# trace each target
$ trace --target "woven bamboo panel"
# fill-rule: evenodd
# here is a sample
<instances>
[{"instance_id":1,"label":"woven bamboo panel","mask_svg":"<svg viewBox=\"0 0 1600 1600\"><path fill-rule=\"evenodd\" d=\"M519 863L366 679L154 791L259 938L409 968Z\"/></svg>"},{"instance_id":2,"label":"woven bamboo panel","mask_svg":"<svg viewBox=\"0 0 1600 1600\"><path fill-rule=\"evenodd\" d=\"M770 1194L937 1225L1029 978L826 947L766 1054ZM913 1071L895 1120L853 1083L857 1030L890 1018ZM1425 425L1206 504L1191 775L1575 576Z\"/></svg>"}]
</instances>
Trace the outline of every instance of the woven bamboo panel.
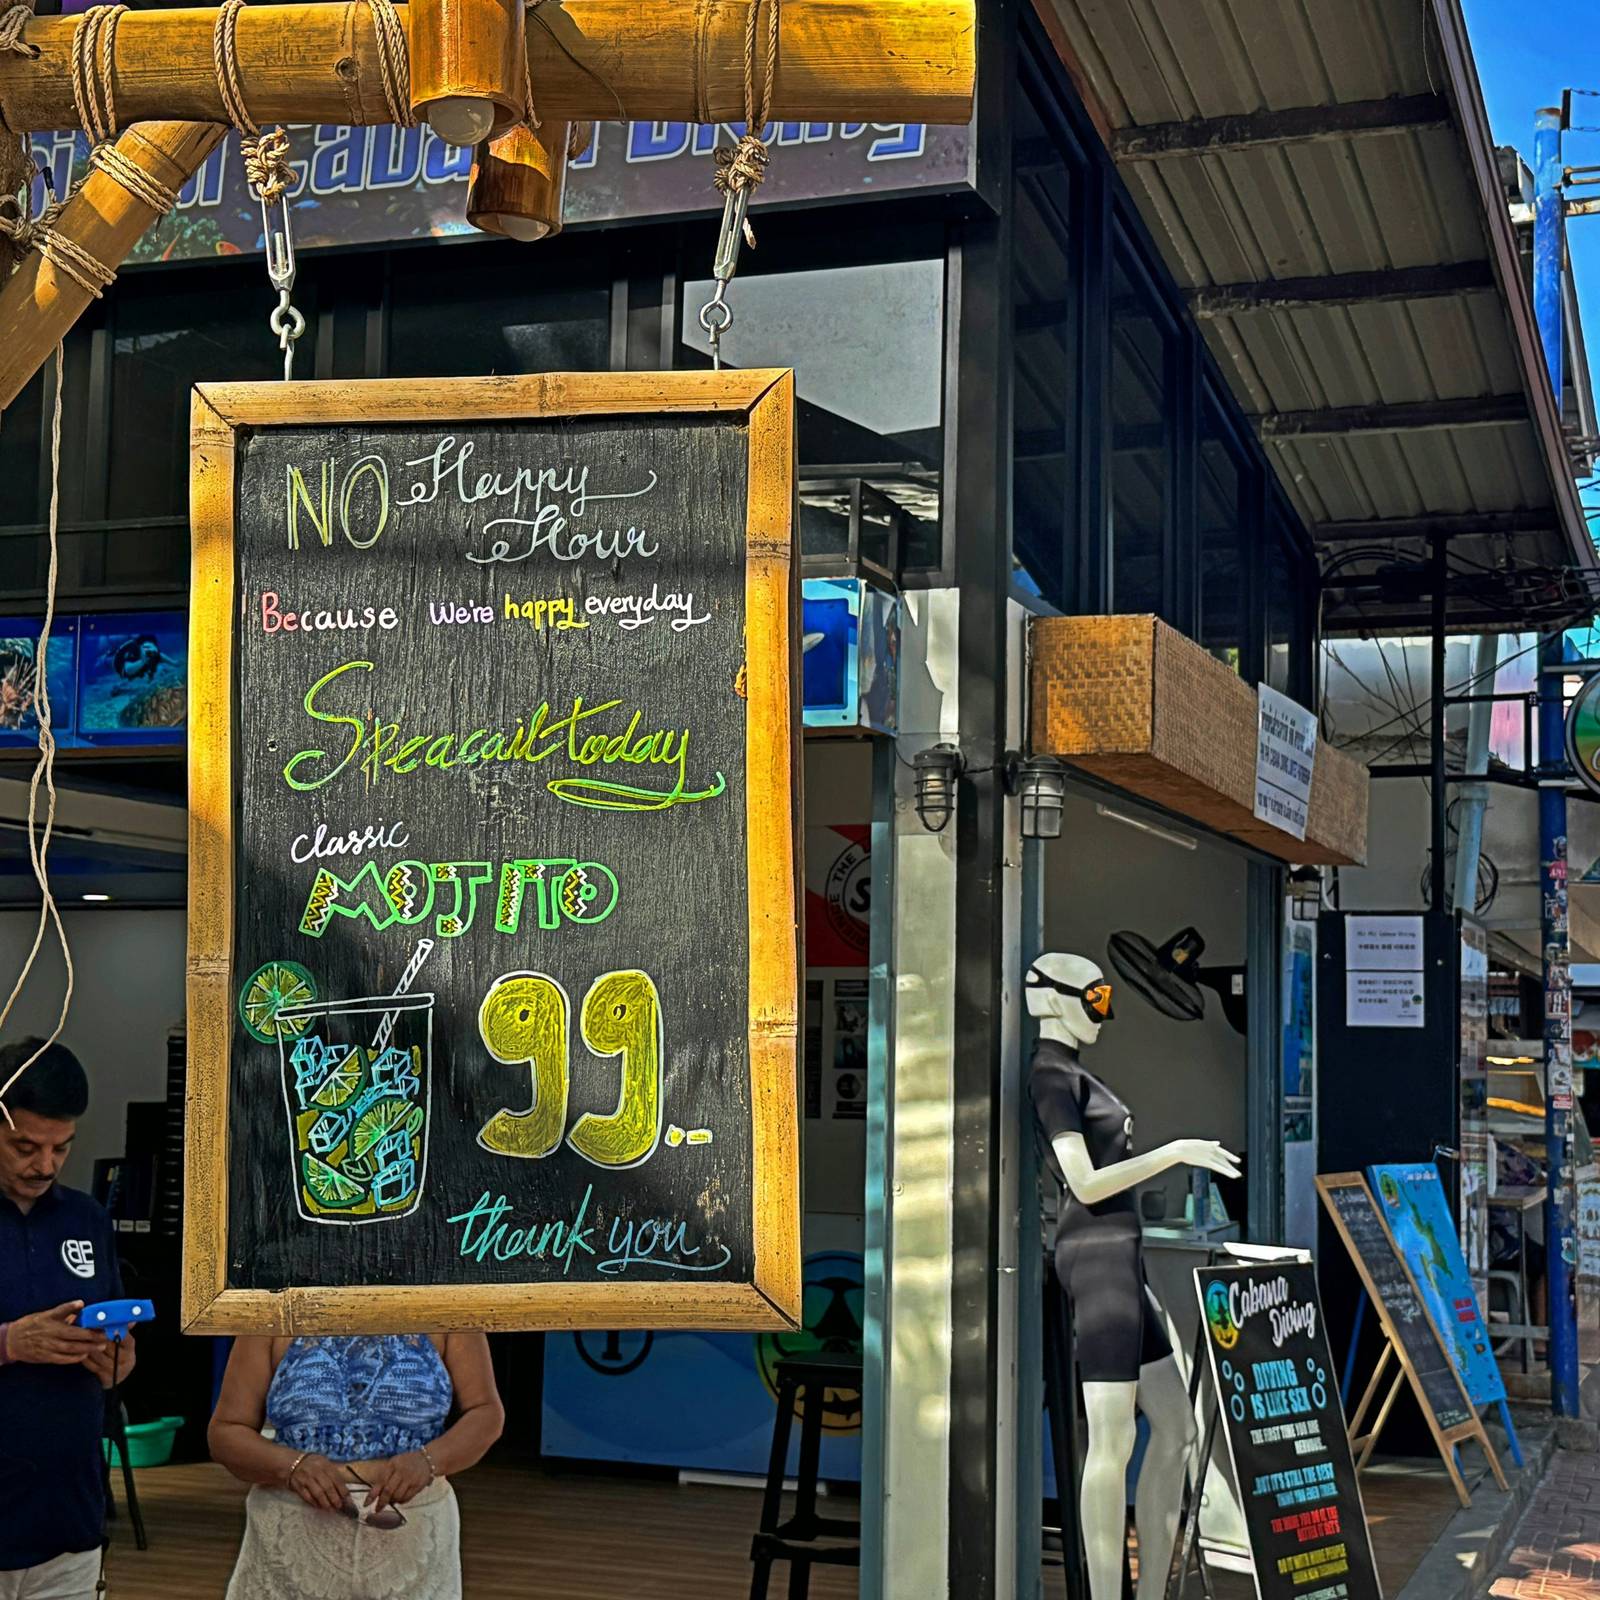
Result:
<instances>
[{"instance_id":1,"label":"woven bamboo panel","mask_svg":"<svg viewBox=\"0 0 1600 1600\"><path fill-rule=\"evenodd\" d=\"M1365 861L1369 780L1365 766L1322 742L1318 744L1306 840L1302 841L1253 817L1258 711L1256 692L1200 646L1150 615L1034 619L1031 626L1032 749L1056 755L1127 792L1282 859L1305 864L1350 865Z\"/></svg>"}]
</instances>

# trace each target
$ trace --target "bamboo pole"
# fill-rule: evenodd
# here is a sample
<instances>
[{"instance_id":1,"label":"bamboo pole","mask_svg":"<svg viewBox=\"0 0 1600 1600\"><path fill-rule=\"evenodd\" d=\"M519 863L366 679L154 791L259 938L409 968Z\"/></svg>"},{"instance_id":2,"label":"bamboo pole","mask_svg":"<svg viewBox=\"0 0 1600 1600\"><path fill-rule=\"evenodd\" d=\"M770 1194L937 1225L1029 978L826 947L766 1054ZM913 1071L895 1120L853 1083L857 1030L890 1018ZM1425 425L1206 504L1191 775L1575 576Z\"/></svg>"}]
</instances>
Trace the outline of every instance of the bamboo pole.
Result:
<instances>
[{"instance_id":1,"label":"bamboo pole","mask_svg":"<svg viewBox=\"0 0 1600 1600\"><path fill-rule=\"evenodd\" d=\"M93 299L92 294L30 249L0 290L0 412L16 397ZM64 209L55 227L109 268L116 269L158 214L102 171L94 169ZM225 136L223 126L180 122L154 122L128 128L117 140L117 149L166 186L177 191Z\"/></svg>"},{"instance_id":2,"label":"bamboo pole","mask_svg":"<svg viewBox=\"0 0 1600 1600\"><path fill-rule=\"evenodd\" d=\"M523 0L411 0L410 71L412 107L442 138L457 146L471 146L508 130L523 118L525 91Z\"/></svg>"},{"instance_id":3,"label":"bamboo pole","mask_svg":"<svg viewBox=\"0 0 1600 1600\"><path fill-rule=\"evenodd\" d=\"M743 117L743 49L748 0L545 0L526 24L528 64L539 114L557 121L608 120L736 121ZM971 115L976 43L975 0L784 0L780 59L772 115L784 120L965 123ZM252 114L258 122L376 124L388 121L370 13L360 0L343 3L249 6L238 19L237 42L243 85ZM213 9L132 10L121 18L116 43L116 106L124 122L171 117L210 122L225 120L212 62ZM45 17L28 23L24 39L41 52L35 60L0 51L0 113L9 126L40 130L76 127L71 86L71 47L76 17ZM409 30L408 7L397 7Z\"/></svg>"},{"instance_id":4,"label":"bamboo pole","mask_svg":"<svg viewBox=\"0 0 1600 1600\"><path fill-rule=\"evenodd\" d=\"M466 210L467 221L479 229L528 243L556 235L562 228L562 214L571 124L544 121L537 131L523 125L477 148L468 191Z\"/></svg>"}]
</instances>

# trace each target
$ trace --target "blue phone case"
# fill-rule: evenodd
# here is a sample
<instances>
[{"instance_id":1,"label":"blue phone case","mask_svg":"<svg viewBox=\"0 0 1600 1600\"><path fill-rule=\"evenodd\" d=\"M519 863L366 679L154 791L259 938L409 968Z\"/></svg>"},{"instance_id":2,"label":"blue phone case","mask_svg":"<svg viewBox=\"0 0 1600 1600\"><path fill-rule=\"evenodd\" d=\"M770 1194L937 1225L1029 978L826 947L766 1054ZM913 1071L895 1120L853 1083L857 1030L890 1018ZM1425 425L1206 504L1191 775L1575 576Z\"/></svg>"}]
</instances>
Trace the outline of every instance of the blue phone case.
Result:
<instances>
[{"instance_id":1,"label":"blue phone case","mask_svg":"<svg viewBox=\"0 0 1600 1600\"><path fill-rule=\"evenodd\" d=\"M153 1320L155 1316L153 1305L148 1299L124 1299L97 1303L83 1308L78 1314L77 1321L79 1326L103 1331L111 1340L120 1341L132 1325Z\"/></svg>"}]
</instances>

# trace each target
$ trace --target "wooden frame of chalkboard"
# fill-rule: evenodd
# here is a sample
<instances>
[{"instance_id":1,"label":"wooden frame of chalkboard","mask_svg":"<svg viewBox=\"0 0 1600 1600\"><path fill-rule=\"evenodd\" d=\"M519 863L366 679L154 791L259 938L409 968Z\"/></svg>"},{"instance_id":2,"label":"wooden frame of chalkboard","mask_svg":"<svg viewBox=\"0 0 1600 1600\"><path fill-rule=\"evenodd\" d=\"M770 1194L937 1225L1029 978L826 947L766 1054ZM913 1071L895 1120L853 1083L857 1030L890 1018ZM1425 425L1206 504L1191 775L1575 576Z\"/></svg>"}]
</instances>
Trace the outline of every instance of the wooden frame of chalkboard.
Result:
<instances>
[{"instance_id":1,"label":"wooden frame of chalkboard","mask_svg":"<svg viewBox=\"0 0 1600 1600\"><path fill-rule=\"evenodd\" d=\"M1471 1505L1470 1495L1456 1461L1456 1445L1468 1439L1481 1444L1500 1489L1507 1488L1505 1476L1481 1420L1405 1258L1361 1172L1319 1175L1314 1182L1331 1220L1353 1262L1377 1314L1385 1339L1384 1347L1350 1422L1350 1440L1358 1472L1368 1463L1403 1385L1408 1381L1463 1508ZM1395 1310L1377 1284L1370 1264L1354 1237L1336 1198L1341 1193L1360 1194L1389 1252L1400 1289L1413 1303L1406 1311L1407 1326L1422 1329L1441 1360L1426 1373L1419 1371ZM1439 1400L1429 1392L1428 1376L1443 1384L1447 1374L1465 1420L1449 1424L1439 1415ZM1385 1394L1369 1432L1361 1432L1391 1359L1399 1367Z\"/></svg>"},{"instance_id":2,"label":"wooden frame of chalkboard","mask_svg":"<svg viewBox=\"0 0 1600 1600\"><path fill-rule=\"evenodd\" d=\"M201 385L193 393L191 458L192 555L187 1125L182 1323L191 1334L266 1334L649 1327L771 1329L798 1326L801 1312L796 1051L800 925L798 617L793 374L783 369L716 372L561 374L486 379ZM748 1105L748 1147L737 1155L751 1188L735 1278L647 1270L637 1277L508 1282L484 1269L482 1281L286 1281L273 1287L239 1286L250 1249L230 1236L231 1206L238 1203L243 1135L233 1124L242 974L236 961L241 769L248 725L241 722L239 684L246 618L235 517L248 454L276 429L378 429L400 423L446 432L529 422L599 427L606 418L663 430L699 426L724 435L724 495L744 491L744 578L731 587L744 619L729 691L744 704L742 833L748 918L737 937L747 995L733 1039L747 1048L747 1079L735 1074L734 1098ZM662 1143L690 1149L697 1135L674 1127Z\"/></svg>"}]
</instances>

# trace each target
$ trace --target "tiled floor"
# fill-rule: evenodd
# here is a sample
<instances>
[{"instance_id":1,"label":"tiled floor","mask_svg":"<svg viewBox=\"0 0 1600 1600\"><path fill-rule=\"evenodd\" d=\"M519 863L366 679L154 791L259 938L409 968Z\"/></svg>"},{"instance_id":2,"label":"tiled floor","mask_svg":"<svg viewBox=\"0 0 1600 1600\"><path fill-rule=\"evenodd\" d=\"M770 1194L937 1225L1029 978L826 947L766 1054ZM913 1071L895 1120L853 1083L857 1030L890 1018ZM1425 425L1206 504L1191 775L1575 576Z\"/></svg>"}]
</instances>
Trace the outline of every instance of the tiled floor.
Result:
<instances>
[{"instance_id":1,"label":"tiled floor","mask_svg":"<svg viewBox=\"0 0 1600 1600\"><path fill-rule=\"evenodd\" d=\"M1497 1600L1600 1600L1600 1454L1558 1450L1518 1530L1516 1544L1490 1591Z\"/></svg>"}]
</instances>

